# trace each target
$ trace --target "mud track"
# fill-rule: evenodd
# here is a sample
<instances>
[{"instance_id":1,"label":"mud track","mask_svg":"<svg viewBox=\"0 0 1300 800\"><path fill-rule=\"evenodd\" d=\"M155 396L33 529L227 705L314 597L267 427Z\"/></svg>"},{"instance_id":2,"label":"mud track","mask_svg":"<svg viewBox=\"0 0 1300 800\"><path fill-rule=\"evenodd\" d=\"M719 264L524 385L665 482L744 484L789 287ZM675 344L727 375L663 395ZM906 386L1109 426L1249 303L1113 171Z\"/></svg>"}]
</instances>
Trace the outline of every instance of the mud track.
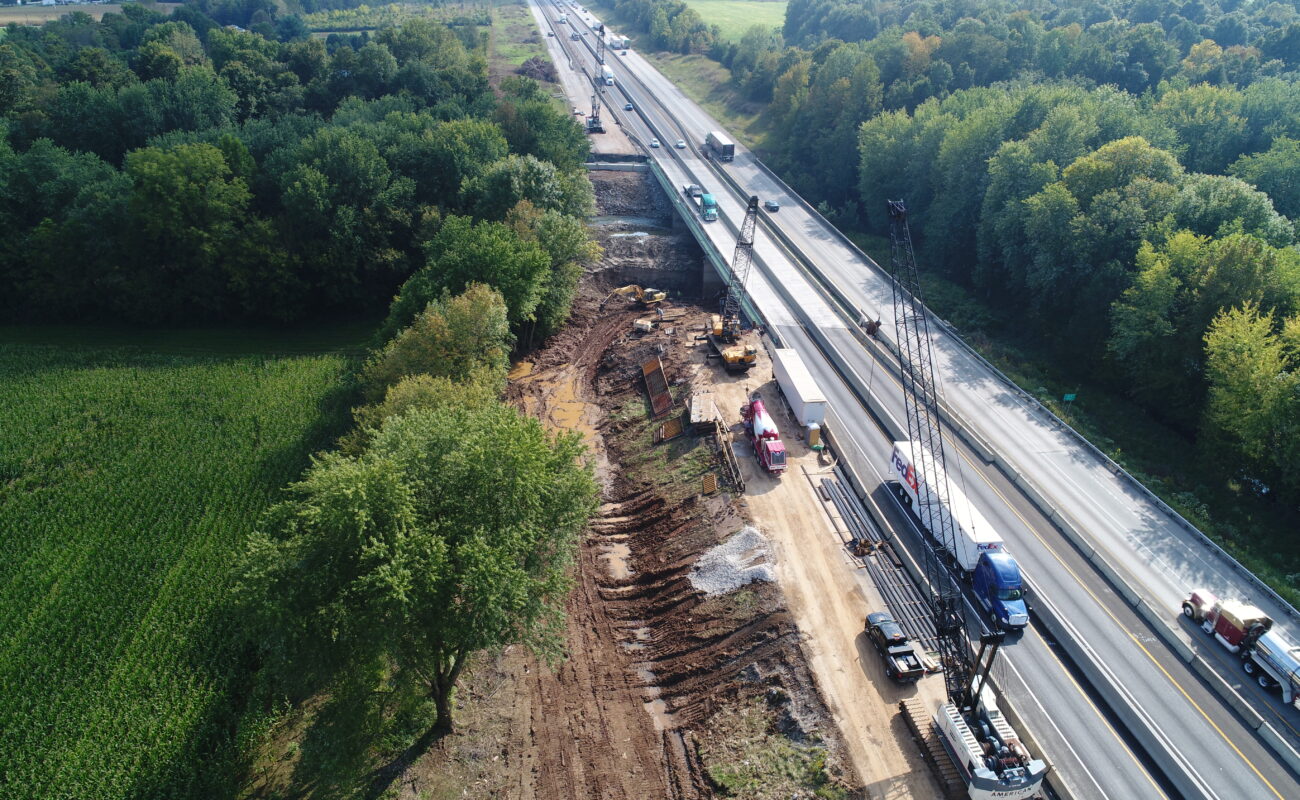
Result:
<instances>
[{"instance_id":1,"label":"mud track","mask_svg":"<svg viewBox=\"0 0 1300 800\"><path fill-rule=\"evenodd\" d=\"M601 290L588 284L576 307L574 321L533 359L531 368L517 370L507 397L557 428L556 405L581 403L580 426L593 449L606 455L600 466L605 501L581 548L568 607L567 658L554 670L529 662L505 753L520 781L509 796L558 800L671 798L685 800L714 796L693 738L717 705L740 696L759 696L778 686L791 724L801 732L819 730L829 741L832 761L840 761L834 730L800 650L797 630L776 585L753 584L743 609L723 598L706 598L690 585L689 574L696 557L739 528L743 522L730 498L696 496L692 487L672 492L623 470L644 447L633 434L644 428L644 417L610 419L607 410L640 404L639 360L661 353L671 382L684 374L688 336L635 338L629 331L638 313L623 307L598 311Z\"/></svg>"}]
</instances>

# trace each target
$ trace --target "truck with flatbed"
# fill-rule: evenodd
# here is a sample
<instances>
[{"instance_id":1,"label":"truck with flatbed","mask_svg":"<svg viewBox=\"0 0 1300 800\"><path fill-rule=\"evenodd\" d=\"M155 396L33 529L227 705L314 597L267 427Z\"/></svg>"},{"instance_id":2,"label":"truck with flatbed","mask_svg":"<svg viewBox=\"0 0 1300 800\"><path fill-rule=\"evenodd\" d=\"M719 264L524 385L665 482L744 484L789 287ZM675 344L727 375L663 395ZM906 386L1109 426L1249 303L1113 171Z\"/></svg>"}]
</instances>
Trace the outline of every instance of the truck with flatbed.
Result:
<instances>
[{"instance_id":1,"label":"truck with flatbed","mask_svg":"<svg viewBox=\"0 0 1300 800\"><path fill-rule=\"evenodd\" d=\"M925 668L911 640L889 613L877 611L869 613L866 618L865 629L868 637L884 661L886 675L894 680L905 683L918 681L925 673Z\"/></svg>"},{"instance_id":2,"label":"truck with flatbed","mask_svg":"<svg viewBox=\"0 0 1300 800\"><path fill-rule=\"evenodd\" d=\"M826 399L797 351L790 348L776 348L771 351L774 377L791 410L795 422L807 431L807 440L811 449L822 450L820 435L826 412Z\"/></svg>"},{"instance_id":3,"label":"truck with flatbed","mask_svg":"<svg viewBox=\"0 0 1300 800\"><path fill-rule=\"evenodd\" d=\"M716 221L718 217L717 204L713 195L704 191L702 187L697 184L687 184L682 186L684 195L694 204L701 217L705 221Z\"/></svg>"}]
</instances>

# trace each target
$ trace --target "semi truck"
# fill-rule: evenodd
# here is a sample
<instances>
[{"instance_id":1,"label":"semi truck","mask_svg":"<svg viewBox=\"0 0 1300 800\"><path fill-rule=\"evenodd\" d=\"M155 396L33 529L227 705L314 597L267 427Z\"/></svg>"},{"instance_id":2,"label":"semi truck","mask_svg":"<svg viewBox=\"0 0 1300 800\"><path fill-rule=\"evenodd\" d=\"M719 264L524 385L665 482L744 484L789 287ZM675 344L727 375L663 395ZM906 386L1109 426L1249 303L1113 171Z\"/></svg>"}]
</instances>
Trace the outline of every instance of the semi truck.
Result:
<instances>
[{"instance_id":1,"label":"semi truck","mask_svg":"<svg viewBox=\"0 0 1300 800\"><path fill-rule=\"evenodd\" d=\"M720 131L710 131L706 137L706 148L710 150L717 160L726 162L733 161L735 153L735 146L733 142Z\"/></svg>"},{"instance_id":2,"label":"semi truck","mask_svg":"<svg viewBox=\"0 0 1300 800\"><path fill-rule=\"evenodd\" d=\"M955 543L949 544L934 530L927 531L970 580L975 599L988 615L995 628L1019 630L1027 626L1029 619L1021 573L1017 562L1005 549L1003 541L994 528L953 482L949 481L947 489L947 509L939 506L933 509L935 514L947 514L953 522ZM899 485L898 495L905 505L913 509L924 527L931 514L921 514L923 506L938 503L938 499L916 466L912 456L919 446L917 442L895 442L891 462L892 471Z\"/></svg>"},{"instance_id":3,"label":"semi truck","mask_svg":"<svg viewBox=\"0 0 1300 800\"><path fill-rule=\"evenodd\" d=\"M622 36L614 35L609 38L608 43L609 48L615 50L624 50L628 49L630 39L626 36Z\"/></svg>"},{"instance_id":4,"label":"semi truck","mask_svg":"<svg viewBox=\"0 0 1300 800\"><path fill-rule=\"evenodd\" d=\"M972 588L978 602L984 609L994 627L1006 630L1023 630L1029 622L1029 614L1024 598L1024 589L1021 575L1017 562L1005 551L982 553L979 558L972 576Z\"/></svg>"},{"instance_id":5,"label":"semi truck","mask_svg":"<svg viewBox=\"0 0 1300 800\"><path fill-rule=\"evenodd\" d=\"M567 14L560 14L557 20L559 24L567 24L568 20Z\"/></svg>"},{"instance_id":6,"label":"semi truck","mask_svg":"<svg viewBox=\"0 0 1300 800\"><path fill-rule=\"evenodd\" d=\"M715 221L718 217L716 201L712 194L705 192L702 187L696 184L683 185L683 192L686 196L696 207L704 221Z\"/></svg>"},{"instance_id":7,"label":"semi truck","mask_svg":"<svg viewBox=\"0 0 1300 800\"><path fill-rule=\"evenodd\" d=\"M789 348L777 348L772 351L773 373L782 393L790 407L795 422L807 430L809 446L815 450L822 450L820 434L826 411L826 400L797 351Z\"/></svg>"},{"instance_id":8,"label":"semi truck","mask_svg":"<svg viewBox=\"0 0 1300 800\"><path fill-rule=\"evenodd\" d=\"M614 75L611 69L608 65L601 65L601 78L604 84L608 86L613 86L615 82Z\"/></svg>"},{"instance_id":9,"label":"semi truck","mask_svg":"<svg viewBox=\"0 0 1300 800\"><path fill-rule=\"evenodd\" d=\"M779 431L759 396L755 394L748 403L740 409L746 433L749 437L760 465L771 475L778 477L785 471L787 464L785 447L779 436Z\"/></svg>"},{"instance_id":10,"label":"semi truck","mask_svg":"<svg viewBox=\"0 0 1300 800\"><path fill-rule=\"evenodd\" d=\"M1233 600L1221 600L1207 589L1197 589L1182 604L1183 615L1200 625L1203 631L1221 644L1224 648L1240 657L1244 671L1253 677L1261 687L1268 689L1278 687L1285 702L1300 708L1300 648L1289 644L1273 627L1273 620L1255 606Z\"/></svg>"}]
</instances>

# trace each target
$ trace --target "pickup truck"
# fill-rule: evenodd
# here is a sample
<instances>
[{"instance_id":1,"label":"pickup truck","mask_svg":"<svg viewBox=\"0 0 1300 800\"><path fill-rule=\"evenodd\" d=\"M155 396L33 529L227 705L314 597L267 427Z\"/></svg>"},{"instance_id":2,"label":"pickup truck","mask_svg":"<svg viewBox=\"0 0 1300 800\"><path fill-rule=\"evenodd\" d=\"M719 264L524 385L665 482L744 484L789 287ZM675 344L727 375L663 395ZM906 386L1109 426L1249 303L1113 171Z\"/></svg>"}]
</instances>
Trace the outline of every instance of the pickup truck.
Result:
<instances>
[{"instance_id":1,"label":"pickup truck","mask_svg":"<svg viewBox=\"0 0 1300 800\"><path fill-rule=\"evenodd\" d=\"M872 612L867 615L865 624L867 635L884 660L886 675L899 682L913 682L918 680L924 675L925 670L913 645L901 628L888 612Z\"/></svg>"}]
</instances>

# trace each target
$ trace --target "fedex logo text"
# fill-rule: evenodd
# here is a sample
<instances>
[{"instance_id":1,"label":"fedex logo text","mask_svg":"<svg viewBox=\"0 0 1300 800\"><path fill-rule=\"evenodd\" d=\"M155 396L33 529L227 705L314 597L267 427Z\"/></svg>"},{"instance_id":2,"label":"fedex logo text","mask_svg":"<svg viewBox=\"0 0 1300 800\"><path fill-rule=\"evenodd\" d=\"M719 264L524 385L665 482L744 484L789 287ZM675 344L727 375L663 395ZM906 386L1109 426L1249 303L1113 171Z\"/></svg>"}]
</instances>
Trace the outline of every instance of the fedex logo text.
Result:
<instances>
[{"instance_id":1,"label":"fedex logo text","mask_svg":"<svg viewBox=\"0 0 1300 800\"><path fill-rule=\"evenodd\" d=\"M899 451L895 450L892 455L893 467L896 474L912 489L914 493L918 491L919 487L916 473L912 466L904 459Z\"/></svg>"}]
</instances>

